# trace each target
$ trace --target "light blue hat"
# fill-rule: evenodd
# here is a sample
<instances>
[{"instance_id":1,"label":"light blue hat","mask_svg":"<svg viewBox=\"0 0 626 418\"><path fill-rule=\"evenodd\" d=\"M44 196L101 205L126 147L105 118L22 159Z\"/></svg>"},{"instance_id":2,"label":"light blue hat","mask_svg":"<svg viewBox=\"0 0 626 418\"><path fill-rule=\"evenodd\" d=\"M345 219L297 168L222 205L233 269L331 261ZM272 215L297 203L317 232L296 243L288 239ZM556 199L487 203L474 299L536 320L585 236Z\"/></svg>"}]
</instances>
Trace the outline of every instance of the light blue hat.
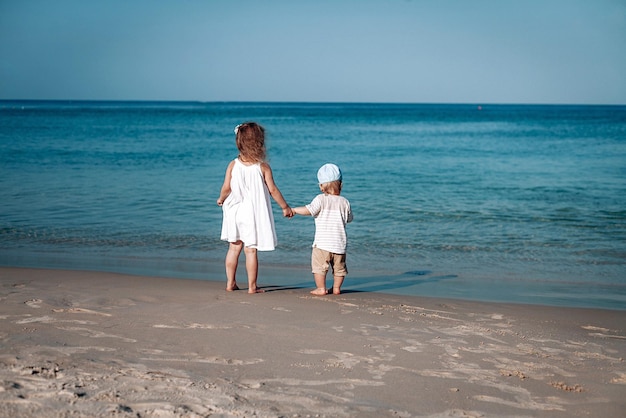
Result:
<instances>
[{"instance_id":1,"label":"light blue hat","mask_svg":"<svg viewBox=\"0 0 626 418\"><path fill-rule=\"evenodd\" d=\"M339 180L340 182L342 179L342 173L340 169L337 165L331 163L327 163L322 166L318 171L317 176L319 184L329 183L330 182Z\"/></svg>"}]
</instances>

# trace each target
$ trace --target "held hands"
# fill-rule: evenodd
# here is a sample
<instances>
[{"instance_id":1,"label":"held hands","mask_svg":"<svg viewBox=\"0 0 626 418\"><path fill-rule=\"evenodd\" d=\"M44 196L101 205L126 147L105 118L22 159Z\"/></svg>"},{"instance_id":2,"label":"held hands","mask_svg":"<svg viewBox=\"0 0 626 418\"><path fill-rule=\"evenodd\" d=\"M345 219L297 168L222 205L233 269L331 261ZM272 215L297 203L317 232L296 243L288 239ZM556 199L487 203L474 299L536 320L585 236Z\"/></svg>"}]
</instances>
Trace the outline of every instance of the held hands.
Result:
<instances>
[{"instance_id":1,"label":"held hands","mask_svg":"<svg viewBox=\"0 0 626 418\"><path fill-rule=\"evenodd\" d=\"M283 213L283 216L288 218L292 218L295 214L294 210L291 207L287 206L286 208L282 209ZM224 200L220 198L218 199L217 200L217 205L222 207Z\"/></svg>"}]
</instances>

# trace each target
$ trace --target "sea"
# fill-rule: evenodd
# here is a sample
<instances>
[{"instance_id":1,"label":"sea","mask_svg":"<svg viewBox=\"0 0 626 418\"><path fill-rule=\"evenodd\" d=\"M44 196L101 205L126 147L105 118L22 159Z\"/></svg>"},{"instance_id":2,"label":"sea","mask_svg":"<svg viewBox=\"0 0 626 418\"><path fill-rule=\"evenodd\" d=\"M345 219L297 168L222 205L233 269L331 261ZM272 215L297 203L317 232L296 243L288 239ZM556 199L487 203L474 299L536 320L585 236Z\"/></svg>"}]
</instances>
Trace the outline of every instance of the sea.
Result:
<instances>
[{"instance_id":1,"label":"sea","mask_svg":"<svg viewBox=\"0 0 626 418\"><path fill-rule=\"evenodd\" d=\"M319 193L316 172L327 161L339 165L343 172L343 194L351 203L355 220L348 225L348 271L343 292L372 292L505 303L626 310L626 106L555 105L199 102L0 101L0 266L86 270L225 282L223 263L228 244L220 240L222 210L216 203L228 163L237 156L233 128L240 123L253 120L266 128L268 156L276 183L291 207L306 205ZM279 206L273 203L278 245L274 252L259 252L259 285L268 290L314 288L309 262L315 222L309 217L283 218ZM239 283L247 283L242 254Z\"/></svg>"}]
</instances>

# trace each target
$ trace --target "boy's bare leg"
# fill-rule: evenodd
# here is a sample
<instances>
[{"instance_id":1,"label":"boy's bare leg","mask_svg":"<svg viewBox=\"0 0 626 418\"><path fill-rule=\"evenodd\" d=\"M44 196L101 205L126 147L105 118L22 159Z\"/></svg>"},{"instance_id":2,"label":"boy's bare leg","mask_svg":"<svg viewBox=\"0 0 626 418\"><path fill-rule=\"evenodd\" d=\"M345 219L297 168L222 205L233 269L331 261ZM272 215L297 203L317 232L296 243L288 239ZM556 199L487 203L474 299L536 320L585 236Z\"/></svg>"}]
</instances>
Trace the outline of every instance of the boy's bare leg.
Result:
<instances>
[{"instance_id":1,"label":"boy's bare leg","mask_svg":"<svg viewBox=\"0 0 626 418\"><path fill-rule=\"evenodd\" d=\"M257 249L253 248L245 247L244 252L246 256L246 268L248 276L248 282L249 284L248 293L263 293L264 291L257 288L258 264Z\"/></svg>"},{"instance_id":2,"label":"boy's bare leg","mask_svg":"<svg viewBox=\"0 0 626 418\"><path fill-rule=\"evenodd\" d=\"M322 296L328 294L326 287L326 275L324 274L314 273L314 278L316 286L316 289L310 292L312 294L316 296Z\"/></svg>"},{"instance_id":3,"label":"boy's bare leg","mask_svg":"<svg viewBox=\"0 0 626 418\"><path fill-rule=\"evenodd\" d=\"M341 293L341 287L343 283L345 276L334 276L333 293L333 294L337 295Z\"/></svg>"},{"instance_id":4,"label":"boy's bare leg","mask_svg":"<svg viewBox=\"0 0 626 418\"><path fill-rule=\"evenodd\" d=\"M243 247L243 243L240 241L229 244L229 248L225 260L225 267L227 279L226 291L230 291L237 290L239 289L236 282L236 274L239 256Z\"/></svg>"}]
</instances>

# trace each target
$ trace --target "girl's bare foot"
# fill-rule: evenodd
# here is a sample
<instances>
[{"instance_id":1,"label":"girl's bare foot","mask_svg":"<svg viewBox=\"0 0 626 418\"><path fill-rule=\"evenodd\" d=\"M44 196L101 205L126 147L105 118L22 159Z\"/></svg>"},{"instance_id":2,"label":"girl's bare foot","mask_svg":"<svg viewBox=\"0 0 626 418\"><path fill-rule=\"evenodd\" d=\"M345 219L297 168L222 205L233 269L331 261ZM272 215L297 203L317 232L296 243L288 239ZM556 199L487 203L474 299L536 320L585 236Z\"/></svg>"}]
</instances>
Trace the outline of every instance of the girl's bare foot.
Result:
<instances>
[{"instance_id":1,"label":"girl's bare foot","mask_svg":"<svg viewBox=\"0 0 626 418\"><path fill-rule=\"evenodd\" d=\"M239 287L235 284L232 288L228 288L227 286L226 291L232 291L239 290Z\"/></svg>"},{"instance_id":2,"label":"girl's bare foot","mask_svg":"<svg viewBox=\"0 0 626 418\"><path fill-rule=\"evenodd\" d=\"M257 288L255 289L249 289L248 292L250 294L260 293L264 293L265 291L262 289Z\"/></svg>"},{"instance_id":3,"label":"girl's bare foot","mask_svg":"<svg viewBox=\"0 0 626 418\"><path fill-rule=\"evenodd\" d=\"M311 295L319 296L323 296L328 294L327 290L324 288L317 288L309 293L313 294Z\"/></svg>"},{"instance_id":4,"label":"girl's bare foot","mask_svg":"<svg viewBox=\"0 0 626 418\"><path fill-rule=\"evenodd\" d=\"M333 287L333 293L334 295L338 295L342 293L341 292L340 288L337 288Z\"/></svg>"}]
</instances>

